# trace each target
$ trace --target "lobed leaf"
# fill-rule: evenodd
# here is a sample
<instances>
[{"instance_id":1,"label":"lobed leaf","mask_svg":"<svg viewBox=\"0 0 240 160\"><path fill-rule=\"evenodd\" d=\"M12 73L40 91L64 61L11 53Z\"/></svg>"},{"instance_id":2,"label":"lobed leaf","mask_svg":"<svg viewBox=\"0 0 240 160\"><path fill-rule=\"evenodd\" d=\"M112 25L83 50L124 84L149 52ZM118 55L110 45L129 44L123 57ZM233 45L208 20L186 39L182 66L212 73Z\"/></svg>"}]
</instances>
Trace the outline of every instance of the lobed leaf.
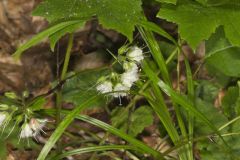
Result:
<instances>
[{"instance_id":1,"label":"lobed leaf","mask_svg":"<svg viewBox=\"0 0 240 160\"><path fill-rule=\"evenodd\" d=\"M107 101L111 99L110 96L104 95L99 94L99 93L96 89L98 79L102 76L109 74L110 70L109 70L105 68L101 68L99 69L89 70L78 73L71 78L66 81L63 87L62 94L63 92L63 100L67 102L72 103L75 105L79 105L83 103L89 99L89 97L91 97L95 95L97 95L102 98L100 98L93 104L90 105L95 106L99 106L106 105Z\"/></svg>"},{"instance_id":2,"label":"lobed leaf","mask_svg":"<svg viewBox=\"0 0 240 160\"><path fill-rule=\"evenodd\" d=\"M193 49L197 49L196 48L202 40L206 40L210 37L212 33L214 33L217 27L223 26L226 36L230 42L234 45L240 46L240 42L239 38L240 36L240 32L238 28L240 27L240 3L238 0L234 0L221 6L217 5L203 5L199 3L188 0L180 0L177 5L165 4L163 5L158 14L158 18L159 17L178 24L179 26L179 32L182 38L188 42Z\"/></svg>"},{"instance_id":3,"label":"lobed leaf","mask_svg":"<svg viewBox=\"0 0 240 160\"><path fill-rule=\"evenodd\" d=\"M75 19L89 19L94 16L98 17L100 23L106 28L113 29L118 31L126 36L131 41L135 25L141 16L142 18L141 11L142 13L141 4L141 0L114 0L114 2L111 0L45 0L39 5L33 13L33 15L45 17L48 21L52 23L57 22L64 20Z\"/></svg>"},{"instance_id":4,"label":"lobed leaf","mask_svg":"<svg viewBox=\"0 0 240 160\"><path fill-rule=\"evenodd\" d=\"M150 126L153 122L153 117L151 109L149 106L142 106L138 108L130 115L130 120L128 120L128 116L127 112L123 117L121 113L125 109L121 108L116 108L113 112L113 116L111 119L113 124L118 123L120 120L120 130L127 131L128 129L128 134L134 137L135 137L144 130L145 127Z\"/></svg>"}]
</instances>

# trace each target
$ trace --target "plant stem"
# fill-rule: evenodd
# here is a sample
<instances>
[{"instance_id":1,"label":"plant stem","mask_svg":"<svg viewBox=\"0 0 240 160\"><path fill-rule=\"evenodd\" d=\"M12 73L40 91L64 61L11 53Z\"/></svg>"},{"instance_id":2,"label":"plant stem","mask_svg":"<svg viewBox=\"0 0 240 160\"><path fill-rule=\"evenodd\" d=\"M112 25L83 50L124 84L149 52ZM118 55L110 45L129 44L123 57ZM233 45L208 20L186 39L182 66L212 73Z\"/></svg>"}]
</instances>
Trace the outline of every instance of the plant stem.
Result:
<instances>
[{"instance_id":1,"label":"plant stem","mask_svg":"<svg viewBox=\"0 0 240 160\"><path fill-rule=\"evenodd\" d=\"M71 50L73 46L73 33L71 33L69 39L67 49L65 58L63 67L61 75L61 80L64 80L66 78L66 74L68 69L69 62L71 53Z\"/></svg>"},{"instance_id":2,"label":"plant stem","mask_svg":"<svg viewBox=\"0 0 240 160\"><path fill-rule=\"evenodd\" d=\"M68 68L71 52L71 51L73 44L73 33L71 33L69 37L68 44L65 57L64 62L63 68L61 74L60 78L58 82L59 83L66 78L66 75ZM62 102L62 87L61 87L57 90L56 95L56 110L57 108L56 117L56 125L58 126L60 124L61 120L61 116ZM58 144L57 147L57 152L59 153L61 150L59 146L62 146Z\"/></svg>"}]
</instances>

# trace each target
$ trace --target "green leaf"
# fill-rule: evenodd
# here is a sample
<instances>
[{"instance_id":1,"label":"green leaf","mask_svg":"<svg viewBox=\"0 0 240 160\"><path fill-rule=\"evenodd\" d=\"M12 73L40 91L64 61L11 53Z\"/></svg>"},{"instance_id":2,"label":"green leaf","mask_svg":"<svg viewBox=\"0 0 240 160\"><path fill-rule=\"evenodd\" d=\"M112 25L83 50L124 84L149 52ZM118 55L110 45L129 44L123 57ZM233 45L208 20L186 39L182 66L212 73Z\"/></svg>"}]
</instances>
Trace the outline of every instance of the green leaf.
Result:
<instances>
[{"instance_id":1,"label":"green leaf","mask_svg":"<svg viewBox=\"0 0 240 160\"><path fill-rule=\"evenodd\" d=\"M40 33L35 36L30 40L17 49L17 50L13 55L15 58L19 58L24 51L37 44L45 38L46 38L59 31L69 26L74 25L80 23L82 23L83 22L79 20L75 20L73 21L68 21L64 22L54 25Z\"/></svg>"},{"instance_id":2,"label":"green leaf","mask_svg":"<svg viewBox=\"0 0 240 160\"><path fill-rule=\"evenodd\" d=\"M176 4L177 0L156 0L157 2L166 3Z\"/></svg>"},{"instance_id":3,"label":"green leaf","mask_svg":"<svg viewBox=\"0 0 240 160\"><path fill-rule=\"evenodd\" d=\"M221 88L217 85L215 83L211 83L211 82L204 80L200 80L202 81L198 81L198 85L196 89L196 93L197 97L201 98L203 101L208 102L212 104L213 104L216 99Z\"/></svg>"},{"instance_id":4,"label":"green leaf","mask_svg":"<svg viewBox=\"0 0 240 160\"><path fill-rule=\"evenodd\" d=\"M131 42L134 29L135 25L139 19L142 15L141 2L140 0L114 0L114 2L111 0L54 0L46 0L40 4L33 13L32 15L45 17L49 21L52 23L54 22L58 22L62 20L71 19L80 19L85 18L89 19L94 16L98 17L99 21L103 26L107 28L116 30L128 37Z\"/></svg>"},{"instance_id":5,"label":"green leaf","mask_svg":"<svg viewBox=\"0 0 240 160\"><path fill-rule=\"evenodd\" d=\"M112 125L120 129L121 130L126 131L127 121L129 113L129 110L126 109L122 107L116 107L111 113L111 119ZM123 113L124 111L124 115Z\"/></svg>"},{"instance_id":6,"label":"green leaf","mask_svg":"<svg viewBox=\"0 0 240 160\"><path fill-rule=\"evenodd\" d=\"M233 0L196 0L198 2L204 5L209 6L207 5L212 6L219 6L223 5L227 3L229 3L229 2L230 1L231 1ZM230 2L230 3L235 4L236 3L238 3L233 1L234 2Z\"/></svg>"},{"instance_id":7,"label":"green leaf","mask_svg":"<svg viewBox=\"0 0 240 160\"><path fill-rule=\"evenodd\" d=\"M206 62L207 68L210 72L214 72L214 70L224 75L234 77L240 77L240 70L237 68L240 68L240 56L239 51L240 53L240 48L236 47L233 47L222 50L220 50L218 51L206 58Z\"/></svg>"},{"instance_id":8,"label":"green leaf","mask_svg":"<svg viewBox=\"0 0 240 160\"><path fill-rule=\"evenodd\" d=\"M224 134L225 137L224 138L229 145L232 149L229 151L224 150L223 148L216 144L221 144L223 143L219 142L219 139L213 137L214 141L218 142L217 143L213 143L208 140L203 141L199 141L197 144L198 149L199 147L200 156L201 154L201 159L206 160L223 160L221 159L228 160L238 160L240 155L239 148L240 150L240 143L239 139L240 133L240 127L239 129L240 124L239 117L238 117L234 118L234 123L229 127L228 133ZM215 114L210 117L214 117L217 115ZM216 121L218 120L216 116ZM216 123L220 123L220 121ZM237 121L235 121L236 119L237 118Z\"/></svg>"},{"instance_id":9,"label":"green leaf","mask_svg":"<svg viewBox=\"0 0 240 160\"><path fill-rule=\"evenodd\" d=\"M206 102L199 99L197 99L196 102L196 106L199 111L206 116L213 125L218 128L222 126L223 125L228 122L228 121L227 117L214 107L211 103ZM202 135L206 135L211 133L212 131L212 129L208 126L204 125L204 122L198 119L196 119L195 122L195 134ZM226 132L227 127L226 129L222 131L224 131ZM223 133L225 132L220 132Z\"/></svg>"},{"instance_id":10,"label":"green leaf","mask_svg":"<svg viewBox=\"0 0 240 160\"><path fill-rule=\"evenodd\" d=\"M138 140L113 127L103 122L93 118L83 115L79 116L78 116L75 118L82 120L99 127L109 132L122 138L143 151L152 155L157 159L162 160L164 160L165 159L160 152L159 152L155 150Z\"/></svg>"},{"instance_id":11,"label":"green leaf","mask_svg":"<svg viewBox=\"0 0 240 160\"><path fill-rule=\"evenodd\" d=\"M89 70L78 73L72 78L71 78L68 80L66 82L63 87L62 94L63 92L63 97L64 101L68 102L73 103L76 105L79 105L83 103L91 97L95 95L99 95L100 98L92 104L90 105L95 106L100 106L105 105L107 104L107 100L111 100L109 99L111 98L106 95L101 95L96 89L98 79L102 76L108 75L110 71L107 69L96 69L94 70Z\"/></svg>"},{"instance_id":12,"label":"green leaf","mask_svg":"<svg viewBox=\"0 0 240 160\"><path fill-rule=\"evenodd\" d=\"M74 118L87 122L105 130L106 131L111 133L125 140L130 143L135 147L139 149L139 151L150 154L154 157L160 160L165 160L165 159L161 153L153 149L147 145L137 139L132 137L133 136L128 135L120 130L115 128L112 126L106 123L94 118L84 115L77 115L75 114L73 118ZM55 114L55 110L50 109L46 109L45 112L50 115L51 115ZM72 110L71 112L62 110L61 112L64 114L67 114L67 117L73 116L72 114ZM42 150L43 154L45 154L47 153L44 153Z\"/></svg>"},{"instance_id":13,"label":"green leaf","mask_svg":"<svg viewBox=\"0 0 240 160\"><path fill-rule=\"evenodd\" d=\"M229 42L225 37L225 35L221 27L215 34L211 36L211 38L207 41L206 42L206 52L207 56L205 58L206 66L209 72L214 75L218 78L223 78L229 76L235 77L239 77L240 76L240 72L238 69L240 66L240 54L237 54L240 52L240 48L232 45Z\"/></svg>"},{"instance_id":14,"label":"green leaf","mask_svg":"<svg viewBox=\"0 0 240 160\"><path fill-rule=\"evenodd\" d=\"M173 99L175 103L177 103L183 107L187 110L193 115L197 118L204 122L207 126L211 128L212 130L213 131L221 138L225 145L227 145L220 133L217 129L216 126L214 126L204 114L200 112L199 111L198 109L194 108L192 104L187 98L176 92L167 85L162 81L160 80L158 84L161 89L169 96ZM229 147L228 145L227 147Z\"/></svg>"},{"instance_id":15,"label":"green leaf","mask_svg":"<svg viewBox=\"0 0 240 160\"><path fill-rule=\"evenodd\" d=\"M237 109L236 103L238 99L239 95L239 88L237 87L229 87L226 94L225 95L222 101L222 106L224 114L228 116L230 118L232 118L235 114L236 116L235 109L236 107Z\"/></svg>"},{"instance_id":16,"label":"green leaf","mask_svg":"<svg viewBox=\"0 0 240 160\"><path fill-rule=\"evenodd\" d=\"M143 106L141 107L136 110L135 111L132 115L131 118L131 122L130 127L129 134L135 136L143 131L145 127L146 127L152 124L153 122L153 117L152 112L150 107L146 106Z\"/></svg>"},{"instance_id":17,"label":"green leaf","mask_svg":"<svg viewBox=\"0 0 240 160\"><path fill-rule=\"evenodd\" d=\"M38 160L44 160L46 158L48 154L54 146L57 141L61 136L65 130L79 113L86 108L96 101L97 101L99 97L98 96L94 96L92 97L88 97L90 98L83 103L78 106L73 110L66 115L66 116L57 127L56 129L50 137L47 142L44 146L39 155L37 159Z\"/></svg>"},{"instance_id":18,"label":"green leaf","mask_svg":"<svg viewBox=\"0 0 240 160\"><path fill-rule=\"evenodd\" d=\"M131 113L129 121L128 120L128 115L129 113L124 114L124 116L123 117L121 113L123 112L124 108L116 108L113 112L112 123L118 123L120 126L120 130L123 130L125 133L128 129L128 134L134 137L136 136L143 131L145 127L150 126L153 122L153 117L151 109L149 106L141 106L141 107L137 109L132 113ZM121 123L118 122L121 121Z\"/></svg>"},{"instance_id":19,"label":"green leaf","mask_svg":"<svg viewBox=\"0 0 240 160\"><path fill-rule=\"evenodd\" d=\"M158 77L150 66L148 62L150 62L145 60L142 65L143 70L152 82L153 83L152 85L155 93L157 97L156 101L153 101L149 93L147 96L146 94L144 95L148 101L151 105L153 109L158 116L161 121L166 129L170 137L174 143L178 142L179 140L180 139L176 129L173 122L172 121L170 114L166 105L164 102L163 96L160 89L157 85L159 78Z\"/></svg>"},{"instance_id":20,"label":"green leaf","mask_svg":"<svg viewBox=\"0 0 240 160\"><path fill-rule=\"evenodd\" d=\"M226 36L230 42L234 45L240 46L240 42L239 38L240 36L240 32L238 28L240 27L240 10L239 1L235 1L227 3L221 6L216 5L205 6L199 3L188 0L180 0L177 6L168 4L163 5L158 14L158 18L159 17L178 24L179 26L179 32L182 38L188 42L192 48L196 49L196 48L202 40L206 40L210 37L212 33L214 33L217 27L223 26Z\"/></svg>"},{"instance_id":21,"label":"green leaf","mask_svg":"<svg viewBox=\"0 0 240 160\"><path fill-rule=\"evenodd\" d=\"M7 147L5 142L2 138L0 141L0 149L1 147L0 154L0 159L7 159Z\"/></svg>"},{"instance_id":22,"label":"green leaf","mask_svg":"<svg viewBox=\"0 0 240 160\"><path fill-rule=\"evenodd\" d=\"M128 150L136 150L136 148L132 146L124 145L109 145L105 146L95 146L83 148L71 150L52 158L51 160L57 160L62 159L69 156L77 155L85 153L100 151L118 150L123 150L121 149Z\"/></svg>"},{"instance_id":23,"label":"green leaf","mask_svg":"<svg viewBox=\"0 0 240 160\"><path fill-rule=\"evenodd\" d=\"M36 111L41 110L46 103L46 99L43 97L39 97L35 99L33 100L35 101L31 102L30 103L28 106L32 111Z\"/></svg>"},{"instance_id":24,"label":"green leaf","mask_svg":"<svg viewBox=\"0 0 240 160\"><path fill-rule=\"evenodd\" d=\"M78 23L77 23L66 27L60 30L53 34L49 37L50 41L50 46L52 51L54 51L55 46L58 40L67 33L72 33L78 29L84 26L85 22L83 21Z\"/></svg>"},{"instance_id":25,"label":"green leaf","mask_svg":"<svg viewBox=\"0 0 240 160\"><path fill-rule=\"evenodd\" d=\"M141 21L137 24L145 28L158 34L166 38L172 42L176 45L178 45L175 39L160 27L154 23L147 21Z\"/></svg>"}]
</instances>

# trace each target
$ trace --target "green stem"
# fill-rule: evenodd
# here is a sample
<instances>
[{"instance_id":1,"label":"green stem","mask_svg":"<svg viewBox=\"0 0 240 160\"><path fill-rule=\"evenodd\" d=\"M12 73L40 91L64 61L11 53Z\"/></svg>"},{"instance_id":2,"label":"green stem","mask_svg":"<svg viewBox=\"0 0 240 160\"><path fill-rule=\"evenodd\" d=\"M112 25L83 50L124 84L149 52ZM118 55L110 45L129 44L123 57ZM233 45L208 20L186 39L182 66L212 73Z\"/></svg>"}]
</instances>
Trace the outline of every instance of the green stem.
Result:
<instances>
[{"instance_id":1,"label":"green stem","mask_svg":"<svg viewBox=\"0 0 240 160\"><path fill-rule=\"evenodd\" d=\"M70 34L69 41L68 40L68 45L65 58L63 67L61 75L61 80L64 80L66 78L66 74L68 69L69 61L70 60L71 50L73 46L73 34L74 33Z\"/></svg>"},{"instance_id":2,"label":"green stem","mask_svg":"<svg viewBox=\"0 0 240 160\"><path fill-rule=\"evenodd\" d=\"M59 83L66 78L66 75L68 68L71 52L71 51L73 44L73 33L71 33L69 38L68 43L67 49L64 61L64 63L61 75L58 83ZM56 95L56 110L57 108L56 117L56 125L58 126L60 124L61 120L61 116L62 102L62 92L61 88L57 90ZM57 145L57 147L57 151L60 152L60 147L58 147L58 146L62 146L61 145Z\"/></svg>"}]
</instances>

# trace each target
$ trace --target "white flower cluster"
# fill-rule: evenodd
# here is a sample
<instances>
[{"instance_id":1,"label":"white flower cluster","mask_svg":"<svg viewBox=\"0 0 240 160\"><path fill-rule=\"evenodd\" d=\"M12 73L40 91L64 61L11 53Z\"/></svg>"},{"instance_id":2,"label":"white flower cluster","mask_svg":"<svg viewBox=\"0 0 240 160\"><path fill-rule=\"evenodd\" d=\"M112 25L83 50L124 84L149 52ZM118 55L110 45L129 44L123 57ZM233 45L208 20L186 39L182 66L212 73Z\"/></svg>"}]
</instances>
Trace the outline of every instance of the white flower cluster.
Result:
<instances>
[{"instance_id":1,"label":"white flower cluster","mask_svg":"<svg viewBox=\"0 0 240 160\"><path fill-rule=\"evenodd\" d=\"M127 93L136 81L139 80L139 69L137 64L141 62L144 58L142 49L136 46L133 47L132 46L126 54L126 59L123 63L123 65L124 73L123 73L119 75L119 79L117 83L113 84L112 81L108 80L104 80L100 82L96 88L99 92L104 94L109 93L109 95L113 96L114 97L122 97L127 96Z\"/></svg>"},{"instance_id":2,"label":"white flower cluster","mask_svg":"<svg viewBox=\"0 0 240 160\"><path fill-rule=\"evenodd\" d=\"M33 137L35 138L41 133L39 132L44 132L43 129L46 124L48 121L47 119L33 118L34 116L34 112L30 108L30 107L25 110L19 110L19 106L15 104L7 105L9 104L0 104L0 126L2 133L3 133L5 129L9 124L10 129L6 137L10 136L11 134L14 130L16 126L20 126L20 129L19 140L25 138L29 138ZM7 92L6 94L5 92L5 97L9 98L10 99L19 100L23 97L18 97L14 92ZM27 91L22 94L24 98L28 97ZM15 124L11 126L10 124Z\"/></svg>"},{"instance_id":3,"label":"white flower cluster","mask_svg":"<svg viewBox=\"0 0 240 160\"><path fill-rule=\"evenodd\" d=\"M138 62L139 62L144 59L143 53L142 49L136 46L135 46L131 48L130 49L127 54L127 58L128 58L133 61Z\"/></svg>"},{"instance_id":4,"label":"white flower cluster","mask_svg":"<svg viewBox=\"0 0 240 160\"><path fill-rule=\"evenodd\" d=\"M43 129L47 122L47 120L45 119L38 119L32 118L29 123L25 123L22 127L22 129L20 135L20 139L24 138L28 138L35 137L41 132L44 132Z\"/></svg>"}]
</instances>

